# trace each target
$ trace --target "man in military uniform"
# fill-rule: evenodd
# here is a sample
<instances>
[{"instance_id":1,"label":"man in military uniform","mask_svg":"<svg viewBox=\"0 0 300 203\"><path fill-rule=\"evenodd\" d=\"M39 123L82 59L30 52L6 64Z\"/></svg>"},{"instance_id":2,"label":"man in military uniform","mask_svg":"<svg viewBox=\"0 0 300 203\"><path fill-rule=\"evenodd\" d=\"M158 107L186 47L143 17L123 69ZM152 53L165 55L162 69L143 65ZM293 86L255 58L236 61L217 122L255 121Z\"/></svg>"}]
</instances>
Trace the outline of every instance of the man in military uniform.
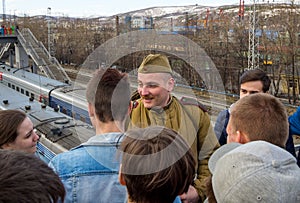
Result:
<instances>
[{"instance_id":1,"label":"man in military uniform","mask_svg":"<svg viewBox=\"0 0 300 203\"><path fill-rule=\"evenodd\" d=\"M144 128L148 126L158 125L167 127L176 131L185 138L192 150L196 163L197 174L187 193L181 195L182 202L202 202L205 198L205 179L209 176L208 163L208 159L213 152L219 145L213 130L208 113L199 104L196 100L184 98L185 99L180 100L170 94L175 87L175 81L172 75L172 70L167 57L165 55L157 54L150 54L142 62L138 70L138 88L139 98L134 102L136 106L132 109L131 116L131 122L129 126L130 128L137 127Z\"/></svg>"}]
</instances>

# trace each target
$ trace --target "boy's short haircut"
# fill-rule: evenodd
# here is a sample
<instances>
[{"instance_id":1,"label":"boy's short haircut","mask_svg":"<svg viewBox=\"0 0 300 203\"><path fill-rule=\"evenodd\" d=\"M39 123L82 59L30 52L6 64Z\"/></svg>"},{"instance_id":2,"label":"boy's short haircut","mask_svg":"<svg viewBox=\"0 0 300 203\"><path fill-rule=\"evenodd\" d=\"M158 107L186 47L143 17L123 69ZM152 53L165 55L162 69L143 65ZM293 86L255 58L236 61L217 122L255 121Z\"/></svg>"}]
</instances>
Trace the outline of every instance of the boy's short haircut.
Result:
<instances>
[{"instance_id":1,"label":"boy's short haircut","mask_svg":"<svg viewBox=\"0 0 300 203\"><path fill-rule=\"evenodd\" d=\"M141 129L137 129L129 130L126 135L121 144L122 158L122 162L121 173L125 181L130 200L136 202L173 202L176 196L188 191L189 186L192 184L195 174L195 161L189 147L183 138L175 131L164 127L154 126Z\"/></svg>"},{"instance_id":2,"label":"boy's short haircut","mask_svg":"<svg viewBox=\"0 0 300 203\"><path fill-rule=\"evenodd\" d=\"M251 141L259 140L263 140L284 148L288 138L288 131L289 129L287 112L285 107L279 99L271 95L263 93L258 93L256 94L249 95L239 100L234 104L230 110L231 113L230 118L232 125L234 131L239 130L245 133Z\"/></svg>"},{"instance_id":3,"label":"boy's short haircut","mask_svg":"<svg viewBox=\"0 0 300 203\"><path fill-rule=\"evenodd\" d=\"M95 111L97 116L101 122L116 121L120 121L124 120L127 114L130 101L131 92L130 91L130 85L127 73L122 73L116 69L110 68L102 69L96 70L89 82L87 86L86 96L87 102L95 106Z\"/></svg>"}]
</instances>

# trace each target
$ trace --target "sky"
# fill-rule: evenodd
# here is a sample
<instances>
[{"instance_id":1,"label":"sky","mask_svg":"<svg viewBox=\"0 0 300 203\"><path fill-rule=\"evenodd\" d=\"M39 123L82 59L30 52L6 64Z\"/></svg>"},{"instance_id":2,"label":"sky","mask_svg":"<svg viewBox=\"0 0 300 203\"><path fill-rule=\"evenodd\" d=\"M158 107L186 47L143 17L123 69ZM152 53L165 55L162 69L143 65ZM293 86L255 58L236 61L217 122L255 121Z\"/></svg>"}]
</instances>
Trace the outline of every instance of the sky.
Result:
<instances>
[{"instance_id":1,"label":"sky","mask_svg":"<svg viewBox=\"0 0 300 203\"><path fill-rule=\"evenodd\" d=\"M2 0L0 13L3 14L3 1L5 1L5 13L8 14L22 16L46 15L47 11L51 11L51 15L61 16L78 17L101 16L110 16L131 11L152 7L161 6L174 6L195 5L195 4L207 6L217 6L233 4L239 4L239 0L172 0L126 0L128 1L120 0Z\"/></svg>"}]
</instances>

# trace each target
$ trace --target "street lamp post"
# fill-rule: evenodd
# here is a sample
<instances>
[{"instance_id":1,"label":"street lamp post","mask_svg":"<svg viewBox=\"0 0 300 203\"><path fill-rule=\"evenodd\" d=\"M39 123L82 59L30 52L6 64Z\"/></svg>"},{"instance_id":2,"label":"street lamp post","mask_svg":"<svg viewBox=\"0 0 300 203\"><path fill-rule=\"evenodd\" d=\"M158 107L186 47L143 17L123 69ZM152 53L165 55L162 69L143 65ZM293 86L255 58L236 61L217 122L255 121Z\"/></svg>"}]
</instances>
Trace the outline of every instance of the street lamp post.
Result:
<instances>
[{"instance_id":1,"label":"street lamp post","mask_svg":"<svg viewBox=\"0 0 300 203\"><path fill-rule=\"evenodd\" d=\"M48 21L47 19L48 23L48 45L49 59L51 59L51 50L52 52L51 47L51 40L52 42L51 37L52 37L51 32L51 9L49 6L47 9Z\"/></svg>"}]
</instances>

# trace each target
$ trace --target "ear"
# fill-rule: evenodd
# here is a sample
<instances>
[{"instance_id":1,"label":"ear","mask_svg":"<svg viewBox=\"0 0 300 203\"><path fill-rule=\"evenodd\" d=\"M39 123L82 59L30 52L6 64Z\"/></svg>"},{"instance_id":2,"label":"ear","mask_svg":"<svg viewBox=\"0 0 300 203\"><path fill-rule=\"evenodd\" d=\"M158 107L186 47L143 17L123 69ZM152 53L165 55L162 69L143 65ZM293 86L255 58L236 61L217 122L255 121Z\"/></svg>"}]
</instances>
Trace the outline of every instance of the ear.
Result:
<instances>
[{"instance_id":1,"label":"ear","mask_svg":"<svg viewBox=\"0 0 300 203\"><path fill-rule=\"evenodd\" d=\"M169 92L173 91L175 85L175 81L174 78L170 78L168 81L167 85L167 89Z\"/></svg>"},{"instance_id":2,"label":"ear","mask_svg":"<svg viewBox=\"0 0 300 203\"><path fill-rule=\"evenodd\" d=\"M238 131L239 133L240 138L239 139L239 143L245 144L246 143L250 142L250 140L247 134L246 134L242 132Z\"/></svg>"},{"instance_id":3,"label":"ear","mask_svg":"<svg viewBox=\"0 0 300 203\"><path fill-rule=\"evenodd\" d=\"M242 143L241 141L241 137L242 135L240 131L239 130L231 133L230 135L228 132L231 132L231 130L228 124L227 128L227 133L228 133L227 139L227 143L237 142L238 143Z\"/></svg>"},{"instance_id":4,"label":"ear","mask_svg":"<svg viewBox=\"0 0 300 203\"><path fill-rule=\"evenodd\" d=\"M126 186L126 183L123 175L121 171L122 165L121 163L120 165L118 178L121 185Z\"/></svg>"},{"instance_id":5,"label":"ear","mask_svg":"<svg viewBox=\"0 0 300 203\"><path fill-rule=\"evenodd\" d=\"M242 134L241 131L237 130L239 131L236 131L236 137L235 135L236 140L235 141L239 143L243 143L241 141L242 138Z\"/></svg>"},{"instance_id":6,"label":"ear","mask_svg":"<svg viewBox=\"0 0 300 203\"><path fill-rule=\"evenodd\" d=\"M90 103L88 103L88 109L89 117L91 118L95 116L95 110L94 106Z\"/></svg>"},{"instance_id":7,"label":"ear","mask_svg":"<svg viewBox=\"0 0 300 203\"><path fill-rule=\"evenodd\" d=\"M10 143L6 143L4 144L0 147L2 149L14 149L12 148Z\"/></svg>"}]
</instances>

